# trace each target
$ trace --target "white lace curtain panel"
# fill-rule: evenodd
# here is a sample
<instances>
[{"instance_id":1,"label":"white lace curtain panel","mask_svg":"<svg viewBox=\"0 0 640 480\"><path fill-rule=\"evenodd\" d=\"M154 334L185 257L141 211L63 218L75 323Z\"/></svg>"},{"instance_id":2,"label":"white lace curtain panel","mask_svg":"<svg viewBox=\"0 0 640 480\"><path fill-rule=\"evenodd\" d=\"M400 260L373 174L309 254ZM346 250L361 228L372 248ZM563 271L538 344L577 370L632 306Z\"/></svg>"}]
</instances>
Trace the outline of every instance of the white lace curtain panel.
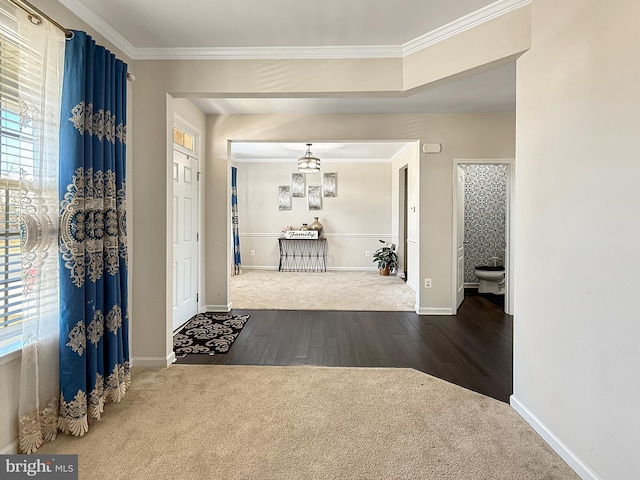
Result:
<instances>
[{"instance_id":1,"label":"white lace curtain panel","mask_svg":"<svg viewBox=\"0 0 640 480\"><path fill-rule=\"evenodd\" d=\"M57 433L59 395L58 337L59 325L57 233L58 223L58 173L60 96L62 84L65 37L61 31L47 22L37 26L31 23L24 12L5 0L0 0L3 44L6 62L12 64L18 90L9 95L3 87L3 109L10 103L13 111L19 112L19 138L10 140L16 142L21 152L19 174L19 212L13 220L19 227L22 279L21 303L22 309L22 355L19 400L19 448L22 453L33 453L43 442L53 440Z\"/></svg>"}]
</instances>

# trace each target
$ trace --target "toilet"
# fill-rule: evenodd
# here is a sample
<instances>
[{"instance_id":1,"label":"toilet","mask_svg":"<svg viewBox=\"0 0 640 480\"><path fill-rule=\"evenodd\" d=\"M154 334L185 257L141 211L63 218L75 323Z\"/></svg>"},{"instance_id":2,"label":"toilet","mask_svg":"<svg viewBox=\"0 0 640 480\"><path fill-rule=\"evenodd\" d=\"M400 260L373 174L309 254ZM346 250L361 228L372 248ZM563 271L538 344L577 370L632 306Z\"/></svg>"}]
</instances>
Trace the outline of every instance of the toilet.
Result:
<instances>
[{"instance_id":1,"label":"toilet","mask_svg":"<svg viewBox=\"0 0 640 480\"><path fill-rule=\"evenodd\" d=\"M505 291L505 271L504 266L476 266L474 269L474 274L479 280L478 293L492 293L498 295L504 295Z\"/></svg>"}]
</instances>

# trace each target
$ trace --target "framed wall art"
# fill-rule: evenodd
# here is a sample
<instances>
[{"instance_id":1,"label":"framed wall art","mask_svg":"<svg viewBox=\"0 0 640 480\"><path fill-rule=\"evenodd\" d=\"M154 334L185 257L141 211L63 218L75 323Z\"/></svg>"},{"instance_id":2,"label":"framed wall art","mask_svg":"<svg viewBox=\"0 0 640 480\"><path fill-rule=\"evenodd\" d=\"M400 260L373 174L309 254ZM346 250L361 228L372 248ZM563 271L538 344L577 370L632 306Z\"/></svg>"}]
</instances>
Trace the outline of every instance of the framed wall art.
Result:
<instances>
[{"instance_id":1,"label":"framed wall art","mask_svg":"<svg viewBox=\"0 0 640 480\"><path fill-rule=\"evenodd\" d=\"M284 186L278 186L278 207L279 211L291 210L291 189L289 185Z\"/></svg>"},{"instance_id":2,"label":"framed wall art","mask_svg":"<svg viewBox=\"0 0 640 480\"><path fill-rule=\"evenodd\" d=\"M304 174L300 173L292 173L291 190L292 197L297 198L301 198L305 196L305 178Z\"/></svg>"},{"instance_id":3,"label":"framed wall art","mask_svg":"<svg viewBox=\"0 0 640 480\"><path fill-rule=\"evenodd\" d=\"M308 186L308 190L307 194L308 200L308 210L322 210L321 192L321 188L318 184L318 186Z\"/></svg>"},{"instance_id":4,"label":"framed wall art","mask_svg":"<svg viewBox=\"0 0 640 480\"><path fill-rule=\"evenodd\" d=\"M337 197L337 173L333 172L334 173L323 173L323 197Z\"/></svg>"}]
</instances>

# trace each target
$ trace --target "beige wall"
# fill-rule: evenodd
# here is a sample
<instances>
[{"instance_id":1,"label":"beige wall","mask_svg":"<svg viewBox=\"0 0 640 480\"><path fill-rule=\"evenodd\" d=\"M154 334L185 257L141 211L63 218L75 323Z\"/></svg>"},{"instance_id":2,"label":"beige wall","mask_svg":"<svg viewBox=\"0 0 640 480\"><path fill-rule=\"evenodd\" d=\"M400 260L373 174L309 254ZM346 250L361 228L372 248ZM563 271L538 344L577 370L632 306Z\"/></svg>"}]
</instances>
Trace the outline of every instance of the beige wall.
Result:
<instances>
[{"instance_id":1,"label":"beige wall","mask_svg":"<svg viewBox=\"0 0 640 480\"><path fill-rule=\"evenodd\" d=\"M637 302L637 282L640 254L637 245L640 229L638 221L640 128L639 64L638 59L640 4L637 0L603 2L596 0L533 0L532 49L520 58L517 67L516 235L515 259L516 265L514 356L514 401L529 410L531 422L548 429L550 442L578 456L569 462L586 478L619 479L637 478L640 471L640 423L638 415L640 348L640 326Z\"/></svg>"},{"instance_id":2,"label":"beige wall","mask_svg":"<svg viewBox=\"0 0 640 480\"><path fill-rule=\"evenodd\" d=\"M451 313L452 195L452 163L455 158L510 158L514 157L515 117L509 114L441 115L381 115L237 115L209 117L207 138L210 144L208 163L221 170L220 175L226 175L226 160L228 141L233 140L292 141L300 142L337 141L395 140L442 143L442 153L433 155L421 155L419 169L410 170L411 185L419 185L419 196L414 189L411 200L417 202L415 212L410 212L410 224L418 227L417 252L411 266L419 273L418 278L432 277L433 287L427 291L420 291L420 313ZM222 261L215 254L207 257L208 298L219 298L227 292L227 278L216 263ZM206 225L208 238L215 234L228 202L226 196L216 201L207 198L207 216L215 211L217 221ZM206 190L226 189L226 184L221 185L218 179L207 175ZM217 243L208 244L207 251L215 251Z\"/></svg>"},{"instance_id":3,"label":"beige wall","mask_svg":"<svg viewBox=\"0 0 640 480\"><path fill-rule=\"evenodd\" d=\"M238 193L242 262L244 268L277 268L279 263L278 237L284 225L290 225L298 228L304 223L311 224L317 215L323 225L328 247L327 269L377 269L371 258L364 255L366 250L372 252L380 246L378 239L392 240L391 204L392 179L390 162L332 163L322 161L322 173L306 174L306 186L315 185L322 187L322 174L326 172L336 172L338 181L338 197L322 197L322 210L308 211L307 198L292 198L292 210L279 212L277 201L278 185L291 185L291 174L297 170L297 163L247 162L238 162ZM304 143L302 143L300 156L304 153ZM256 255L249 255L252 249Z\"/></svg>"},{"instance_id":4,"label":"beige wall","mask_svg":"<svg viewBox=\"0 0 640 480\"><path fill-rule=\"evenodd\" d=\"M530 6L525 6L518 9L466 30L405 57L403 61L404 73L404 89L409 90L427 84L436 84L444 79L458 78L499 66L513 60L530 46Z\"/></svg>"},{"instance_id":5,"label":"beige wall","mask_svg":"<svg viewBox=\"0 0 640 480\"><path fill-rule=\"evenodd\" d=\"M408 286L418 293L419 275L419 251L418 246L420 237L419 232L418 212L417 208L420 202L420 161L421 155L420 150L421 146L419 142L413 142L407 144L392 160L392 240L398 247L398 254L399 272L403 271L406 264ZM404 201L404 182L401 172L406 166L408 176L406 205ZM405 250L404 223L403 209L407 209L407 223L406 248ZM420 305L419 298L416 298L416 306Z\"/></svg>"}]
</instances>

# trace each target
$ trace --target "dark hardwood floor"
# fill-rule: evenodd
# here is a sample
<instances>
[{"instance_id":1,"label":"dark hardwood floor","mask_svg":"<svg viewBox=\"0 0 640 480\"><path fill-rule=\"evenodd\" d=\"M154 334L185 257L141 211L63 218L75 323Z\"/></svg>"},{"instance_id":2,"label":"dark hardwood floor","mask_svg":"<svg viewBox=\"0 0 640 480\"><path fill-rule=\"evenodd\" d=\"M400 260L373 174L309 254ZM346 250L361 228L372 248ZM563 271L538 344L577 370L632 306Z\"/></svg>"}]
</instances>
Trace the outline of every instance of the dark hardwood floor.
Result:
<instances>
[{"instance_id":1,"label":"dark hardwood floor","mask_svg":"<svg viewBox=\"0 0 640 480\"><path fill-rule=\"evenodd\" d=\"M411 312L313 311L251 310L233 310L233 314L252 314L250 319L228 353L211 356L193 354L177 360L179 364L274 365L310 365L356 367L410 367L508 403L512 389L512 348L513 318L504 313L499 306L482 296L471 295L466 297L456 316L420 316Z\"/></svg>"}]
</instances>

